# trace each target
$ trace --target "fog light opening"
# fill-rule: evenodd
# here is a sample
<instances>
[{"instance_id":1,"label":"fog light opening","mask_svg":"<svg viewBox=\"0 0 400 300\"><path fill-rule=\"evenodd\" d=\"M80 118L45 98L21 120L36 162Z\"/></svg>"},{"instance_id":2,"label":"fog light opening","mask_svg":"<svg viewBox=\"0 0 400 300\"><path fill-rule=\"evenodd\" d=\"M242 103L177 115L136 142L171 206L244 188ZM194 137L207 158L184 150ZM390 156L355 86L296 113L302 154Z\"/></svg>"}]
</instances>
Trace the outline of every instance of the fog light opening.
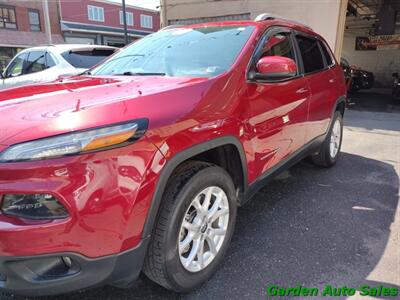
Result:
<instances>
[{"instance_id":1,"label":"fog light opening","mask_svg":"<svg viewBox=\"0 0 400 300\"><path fill-rule=\"evenodd\" d=\"M2 196L1 206L1 210L5 215L9 215L27 219L39 220L60 219L67 218L69 215L67 210L53 195L47 194L6 194Z\"/></svg>"}]
</instances>

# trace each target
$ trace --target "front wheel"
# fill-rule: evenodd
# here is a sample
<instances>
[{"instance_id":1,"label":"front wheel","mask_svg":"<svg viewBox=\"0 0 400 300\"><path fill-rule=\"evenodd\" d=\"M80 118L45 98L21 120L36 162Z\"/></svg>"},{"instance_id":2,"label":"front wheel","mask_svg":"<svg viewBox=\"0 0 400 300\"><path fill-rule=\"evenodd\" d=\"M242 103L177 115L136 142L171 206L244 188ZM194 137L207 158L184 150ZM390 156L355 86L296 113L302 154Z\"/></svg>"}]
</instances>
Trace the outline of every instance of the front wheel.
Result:
<instances>
[{"instance_id":1,"label":"front wheel","mask_svg":"<svg viewBox=\"0 0 400 300\"><path fill-rule=\"evenodd\" d=\"M210 278L219 266L228 247L233 233L237 208L234 184L230 176L224 169L211 164L199 162L189 162L177 170L169 182L168 187L164 195L144 266L144 273L152 280L166 288L179 292L188 292L194 290Z\"/></svg>"},{"instance_id":2,"label":"front wheel","mask_svg":"<svg viewBox=\"0 0 400 300\"><path fill-rule=\"evenodd\" d=\"M319 150L318 154L312 156L312 160L316 165L324 167L329 167L333 166L336 162L338 158L340 152L342 141L343 125L343 121L342 114L338 111L336 111L333 118L332 124L327 135L325 140L321 146Z\"/></svg>"}]
</instances>

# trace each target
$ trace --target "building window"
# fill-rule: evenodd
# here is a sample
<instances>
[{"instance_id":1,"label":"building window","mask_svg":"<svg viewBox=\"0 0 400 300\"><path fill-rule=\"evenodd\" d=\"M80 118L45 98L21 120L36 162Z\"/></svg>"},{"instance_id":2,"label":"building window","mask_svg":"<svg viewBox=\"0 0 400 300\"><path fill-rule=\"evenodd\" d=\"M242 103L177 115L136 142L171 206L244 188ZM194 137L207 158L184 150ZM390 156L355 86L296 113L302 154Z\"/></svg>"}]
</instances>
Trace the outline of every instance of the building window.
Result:
<instances>
[{"instance_id":1,"label":"building window","mask_svg":"<svg viewBox=\"0 0 400 300\"><path fill-rule=\"evenodd\" d=\"M134 24L133 13L129 12L126 12L126 21L128 26L133 26ZM119 15L120 17L120 24L123 25L124 25L123 16L123 11L120 11Z\"/></svg>"},{"instance_id":2,"label":"building window","mask_svg":"<svg viewBox=\"0 0 400 300\"><path fill-rule=\"evenodd\" d=\"M31 31L41 31L40 20L40 15L39 10L29 9L28 12L30 28Z\"/></svg>"},{"instance_id":3,"label":"building window","mask_svg":"<svg viewBox=\"0 0 400 300\"><path fill-rule=\"evenodd\" d=\"M104 22L104 9L103 7L99 7L88 5L88 16L89 20L101 22Z\"/></svg>"},{"instance_id":4,"label":"building window","mask_svg":"<svg viewBox=\"0 0 400 300\"><path fill-rule=\"evenodd\" d=\"M153 28L153 20L152 16L146 15L140 15L140 23L142 28Z\"/></svg>"},{"instance_id":5,"label":"building window","mask_svg":"<svg viewBox=\"0 0 400 300\"><path fill-rule=\"evenodd\" d=\"M15 9L11 7L8 7L0 6L0 28L13 29L17 29L17 27Z\"/></svg>"}]
</instances>

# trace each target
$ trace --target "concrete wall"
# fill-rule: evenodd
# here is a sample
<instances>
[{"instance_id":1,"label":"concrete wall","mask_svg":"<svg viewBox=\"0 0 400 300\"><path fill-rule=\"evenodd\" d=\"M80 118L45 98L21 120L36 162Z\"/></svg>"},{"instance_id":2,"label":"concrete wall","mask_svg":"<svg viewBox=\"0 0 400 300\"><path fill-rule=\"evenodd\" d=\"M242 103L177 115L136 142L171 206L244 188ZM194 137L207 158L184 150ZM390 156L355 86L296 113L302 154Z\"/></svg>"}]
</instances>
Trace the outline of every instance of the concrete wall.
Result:
<instances>
[{"instance_id":1,"label":"concrete wall","mask_svg":"<svg viewBox=\"0 0 400 300\"><path fill-rule=\"evenodd\" d=\"M252 20L259 14L267 12L279 15L283 17L304 23L312 27L315 31L324 36L334 51L336 44L341 42L341 35L338 40L337 32L338 33L340 11L343 7L343 3L347 4L347 0L241 0L227 0L211 2L202 0L167 0L167 20L176 20L188 18L196 18L221 16L237 14L250 13Z\"/></svg>"},{"instance_id":2,"label":"concrete wall","mask_svg":"<svg viewBox=\"0 0 400 300\"><path fill-rule=\"evenodd\" d=\"M370 71L374 73L376 81L375 87L391 87L392 81L392 73L396 72L400 72L400 50L390 50L368 51L355 51L355 42L356 34L345 33L343 45L342 56L348 60L351 65L355 65L367 71Z\"/></svg>"}]
</instances>

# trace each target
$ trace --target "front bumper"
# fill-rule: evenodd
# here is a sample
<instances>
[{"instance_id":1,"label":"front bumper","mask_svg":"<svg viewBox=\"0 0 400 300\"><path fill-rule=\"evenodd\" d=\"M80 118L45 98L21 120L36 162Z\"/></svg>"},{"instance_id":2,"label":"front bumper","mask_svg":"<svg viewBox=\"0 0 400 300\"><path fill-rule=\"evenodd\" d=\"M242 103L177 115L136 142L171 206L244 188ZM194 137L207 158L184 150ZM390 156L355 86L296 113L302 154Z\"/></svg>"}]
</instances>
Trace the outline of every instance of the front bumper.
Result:
<instances>
[{"instance_id":1,"label":"front bumper","mask_svg":"<svg viewBox=\"0 0 400 300\"><path fill-rule=\"evenodd\" d=\"M136 247L142 239L142 234L158 173L147 171L152 165L153 157L163 158L155 146L142 138L131 146L95 153L49 160L15 163L0 163L0 201L4 194L52 194L67 210L70 216L66 219L48 220L29 220L0 213L0 257L21 257L57 253L76 253L89 258L103 257L123 252Z\"/></svg>"},{"instance_id":2,"label":"front bumper","mask_svg":"<svg viewBox=\"0 0 400 300\"><path fill-rule=\"evenodd\" d=\"M33 296L65 293L97 285L110 284L123 286L135 279L142 269L148 237L141 236L151 202L154 188L164 157L153 144L142 138L133 145L100 152L49 160L15 163L0 163L0 199L5 194L24 194L41 193L54 195L65 207L69 213L69 218L45 221L29 220L0 213L0 290L17 294ZM69 266L68 259L72 262Z\"/></svg>"},{"instance_id":3,"label":"front bumper","mask_svg":"<svg viewBox=\"0 0 400 300\"><path fill-rule=\"evenodd\" d=\"M142 268L149 239L145 239L135 248L116 255L107 256L101 258L91 259L75 253L61 253L37 256L15 257L0 257L0 291L3 291L26 296L40 296L60 294L78 290L98 285L111 284L121 286L129 284L138 277ZM70 263L66 264L61 257L68 257Z\"/></svg>"}]
</instances>

